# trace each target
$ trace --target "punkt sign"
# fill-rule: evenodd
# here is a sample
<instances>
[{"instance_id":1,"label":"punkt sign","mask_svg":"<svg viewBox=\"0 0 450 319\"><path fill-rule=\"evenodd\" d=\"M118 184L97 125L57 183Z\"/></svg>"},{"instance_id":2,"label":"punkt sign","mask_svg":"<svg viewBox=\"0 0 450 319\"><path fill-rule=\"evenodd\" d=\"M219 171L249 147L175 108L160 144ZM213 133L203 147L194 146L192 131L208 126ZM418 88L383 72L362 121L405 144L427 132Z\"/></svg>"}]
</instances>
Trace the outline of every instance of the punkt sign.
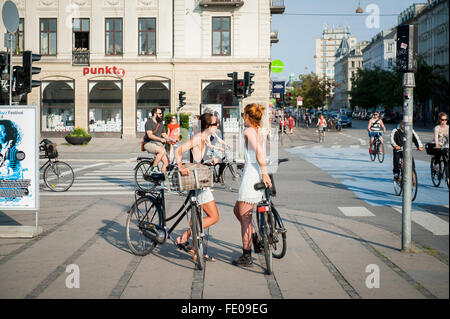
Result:
<instances>
[{"instance_id":1,"label":"punkt sign","mask_svg":"<svg viewBox=\"0 0 450 319\"><path fill-rule=\"evenodd\" d=\"M117 68L116 66L110 67L111 66L107 66L105 67L84 67L83 70L83 76L88 75L116 75L120 77L124 77L125 75L125 70L122 68Z\"/></svg>"}]
</instances>

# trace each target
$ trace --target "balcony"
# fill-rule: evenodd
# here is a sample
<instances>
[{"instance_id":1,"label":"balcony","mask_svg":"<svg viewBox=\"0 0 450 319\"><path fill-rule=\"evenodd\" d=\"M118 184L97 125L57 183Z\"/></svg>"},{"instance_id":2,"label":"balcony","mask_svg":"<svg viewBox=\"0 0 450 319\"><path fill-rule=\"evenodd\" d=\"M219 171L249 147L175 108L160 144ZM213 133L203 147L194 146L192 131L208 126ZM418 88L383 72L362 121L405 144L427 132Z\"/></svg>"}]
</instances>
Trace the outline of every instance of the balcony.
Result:
<instances>
[{"instance_id":1,"label":"balcony","mask_svg":"<svg viewBox=\"0 0 450 319\"><path fill-rule=\"evenodd\" d=\"M74 50L72 54L72 65L75 66L90 66L90 52L88 51L82 51Z\"/></svg>"},{"instance_id":2,"label":"balcony","mask_svg":"<svg viewBox=\"0 0 450 319\"><path fill-rule=\"evenodd\" d=\"M278 43L279 41L278 35L278 31L271 31L270 35L270 39L271 43Z\"/></svg>"},{"instance_id":3,"label":"balcony","mask_svg":"<svg viewBox=\"0 0 450 319\"><path fill-rule=\"evenodd\" d=\"M285 10L284 0L271 0L271 4L270 8L271 10L271 14L283 14Z\"/></svg>"},{"instance_id":4,"label":"balcony","mask_svg":"<svg viewBox=\"0 0 450 319\"><path fill-rule=\"evenodd\" d=\"M242 0L202 0L199 2L199 6L204 8L211 7L241 7L244 3L244 1Z\"/></svg>"}]
</instances>

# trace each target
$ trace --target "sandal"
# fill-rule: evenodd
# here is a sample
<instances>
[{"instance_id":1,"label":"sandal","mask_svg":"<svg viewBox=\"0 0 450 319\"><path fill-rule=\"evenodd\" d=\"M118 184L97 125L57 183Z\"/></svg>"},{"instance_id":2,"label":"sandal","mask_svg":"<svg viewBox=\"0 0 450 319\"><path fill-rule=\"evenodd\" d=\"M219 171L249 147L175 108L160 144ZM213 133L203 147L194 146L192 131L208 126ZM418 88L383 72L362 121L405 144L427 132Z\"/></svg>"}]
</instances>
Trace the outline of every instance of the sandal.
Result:
<instances>
[{"instance_id":1,"label":"sandal","mask_svg":"<svg viewBox=\"0 0 450 319\"><path fill-rule=\"evenodd\" d=\"M192 247L191 247L189 242L187 241L183 243L180 243L179 240L182 237L178 237L175 243L175 244L177 248L186 252L189 253L192 251Z\"/></svg>"},{"instance_id":2,"label":"sandal","mask_svg":"<svg viewBox=\"0 0 450 319\"><path fill-rule=\"evenodd\" d=\"M204 255L204 260L207 261L212 262L216 262L216 259L213 257L208 255Z\"/></svg>"}]
</instances>

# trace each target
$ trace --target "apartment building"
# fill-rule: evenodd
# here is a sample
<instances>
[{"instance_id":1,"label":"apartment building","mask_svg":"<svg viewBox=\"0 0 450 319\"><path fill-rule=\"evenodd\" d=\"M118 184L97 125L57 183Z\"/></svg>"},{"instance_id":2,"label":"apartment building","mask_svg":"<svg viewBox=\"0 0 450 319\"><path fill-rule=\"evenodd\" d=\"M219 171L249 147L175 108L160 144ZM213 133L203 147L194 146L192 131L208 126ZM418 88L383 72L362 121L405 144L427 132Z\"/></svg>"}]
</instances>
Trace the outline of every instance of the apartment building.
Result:
<instances>
[{"instance_id":1,"label":"apartment building","mask_svg":"<svg viewBox=\"0 0 450 319\"><path fill-rule=\"evenodd\" d=\"M374 36L368 45L362 50L363 58L363 69L373 69L377 67L383 70L387 70L391 71L395 68L396 50L396 28L392 28L381 32Z\"/></svg>"},{"instance_id":2,"label":"apartment building","mask_svg":"<svg viewBox=\"0 0 450 319\"><path fill-rule=\"evenodd\" d=\"M240 117L238 100L232 96L231 87L227 73L238 72L241 78L246 70L254 73L254 93L244 103L257 102L267 106L269 98L271 44L275 42L271 37L271 15L283 13L285 8L283 0L79 0L14 0L19 10L20 24L17 34L18 46L13 65L21 64L21 51L30 50L43 56L37 64L43 71L33 79L42 81L41 86L28 95L24 103L40 105L41 134L48 137L63 136L77 126L87 129L95 137L133 137L143 135L145 122L154 107L161 107L166 112L176 112L179 91L186 92L186 105L180 112L199 114L207 105L214 104L223 107L224 121L237 121ZM2 25L0 29L0 45L6 31ZM228 129L232 132L237 127L229 124Z\"/></svg>"},{"instance_id":3,"label":"apartment building","mask_svg":"<svg viewBox=\"0 0 450 319\"><path fill-rule=\"evenodd\" d=\"M316 38L316 52L314 57L316 61L316 66L315 73L319 76L326 76L331 79L334 79L335 73L334 65L335 61L335 55L344 37L346 38L350 49L354 48L357 42L357 37L351 37L349 27L347 26L342 27L334 26L330 28L328 26L324 26L321 38Z\"/></svg>"}]
</instances>

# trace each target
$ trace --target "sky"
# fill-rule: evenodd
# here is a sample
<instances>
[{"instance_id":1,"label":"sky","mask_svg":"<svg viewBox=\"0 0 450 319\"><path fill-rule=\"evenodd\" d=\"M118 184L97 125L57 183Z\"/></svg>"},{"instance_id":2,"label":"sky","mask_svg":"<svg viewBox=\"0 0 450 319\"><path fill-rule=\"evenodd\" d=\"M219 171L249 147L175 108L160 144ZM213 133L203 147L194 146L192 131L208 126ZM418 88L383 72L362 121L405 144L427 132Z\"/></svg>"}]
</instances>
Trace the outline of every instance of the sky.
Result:
<instances>
[{"instance_id":1,"label":"sky","mask_svg":"<svg viewBox=\"0 0 450 319\"><path fill-rule=\"evenodd\" d=\"M324 25L333 26L349 26L351 36L356 36L358 41L369 41L378 33L397 25L398 15L414 3L426 3L426 0L361 0L360 4L365 13L357 15L355 12L358 6L358 0L283 0L286 8L284 14L272 14L272 31L278 30L279 43L272 43L271 56L272 60L279 59L284 63L285 67L282 73L271 73L271 79L276 80L288 80L290 74L294 74L296 80L300 74L307 74L315 71L315 39L321 37ZM376 20L372 19L369 20L368 15L374 12L371 7L379 9L379 28L373 23L367 24L367 21L372 22Z\"/></svg>"}]
</instances>

